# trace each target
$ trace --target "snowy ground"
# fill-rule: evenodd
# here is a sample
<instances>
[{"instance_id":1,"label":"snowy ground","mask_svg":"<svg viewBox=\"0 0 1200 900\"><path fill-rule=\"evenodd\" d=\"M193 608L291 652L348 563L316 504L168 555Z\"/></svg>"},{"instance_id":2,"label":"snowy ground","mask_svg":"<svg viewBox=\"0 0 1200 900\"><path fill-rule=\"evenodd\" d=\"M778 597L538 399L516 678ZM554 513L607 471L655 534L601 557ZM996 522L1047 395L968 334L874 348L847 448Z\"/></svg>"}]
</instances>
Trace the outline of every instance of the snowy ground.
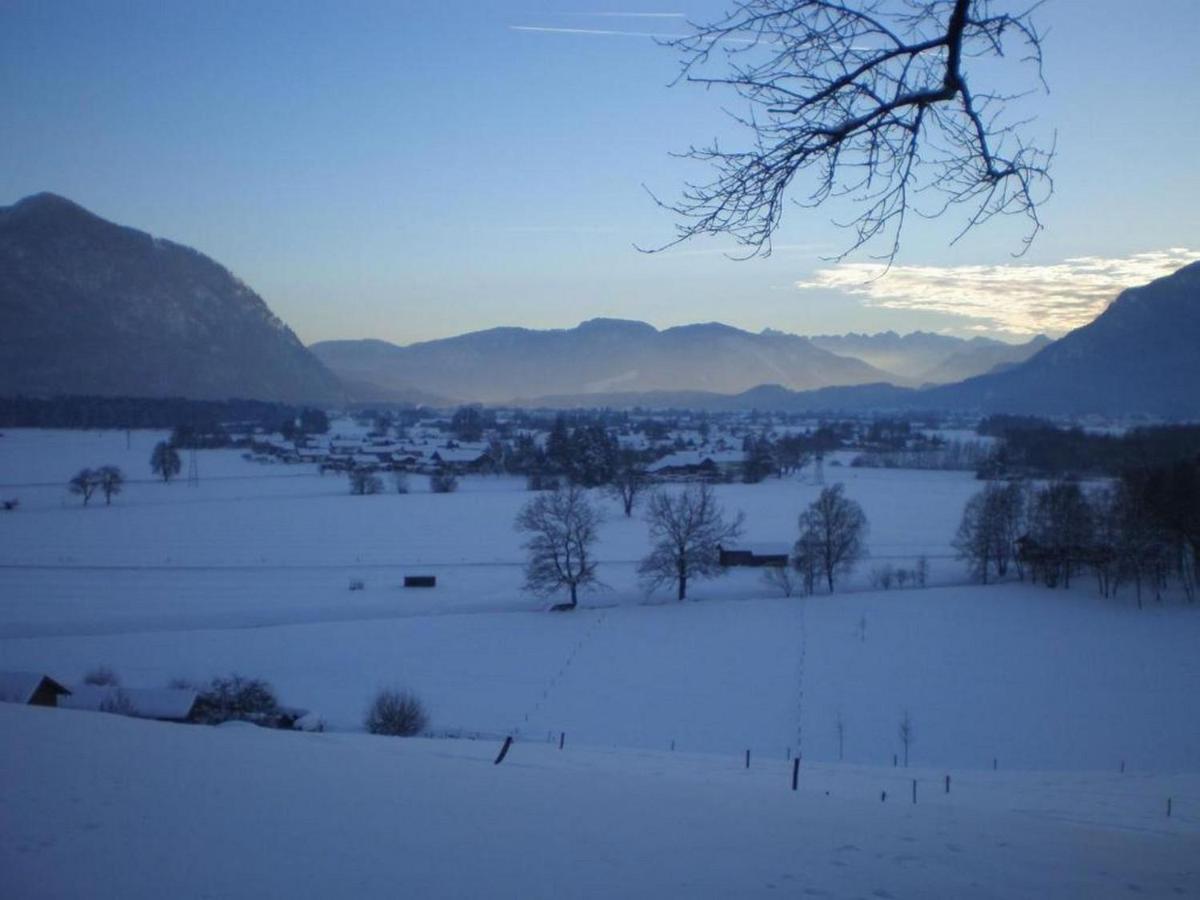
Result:
<instances>
[{"instance_id":1,"label":"snowy ground","mask_svg":"<svg viewBox=\"0 0 1200 900\"><path fill-rule=\"evenodd\" d=\"M339 733L313 737L139 723L76 712L0 709L0 871L18 872L19 896L163 896L190 882L212 895L271 895L260 879L288 872L288 896L330 895L333 881L381 894L392 873L366 861L372 852L408 861L417 894L476 895L489 876L509 894L736 896L804 888L840 896L1102 896L1130 890L1195 893L1200 813L1200 610L1174 602L1137 611L1131 598L1104 601L1085 583L1069 593L1019 585L968 586L949 546L965 500L980 487L968 474L825 467L867 511L872 557L836 596L774 597L751 571L694 586L695 603L642 595L634 570L647 545L644 522L625 519L610 499L599 553L605 588L574 615L550 615L521 589L522 550L511 521L528 496L517 479L470 478L456 495L430 495L415 477L412 494L350 497L345 480L298 467L249 463L230 451L199 452L200 485L131 482L111 507L82 507L62 486L79 467L114 463L141 479L157 433L55 433L12 430L0 438L0 498L20 497L19 511L0 514L0 669L34 669L71 682L99 663L114 667L131 687L236 672L270 679L287 703L314 709ZM495 742L397 742L353 734L375 689L392 684L413 688L429 705L435 731L519 735L514 759L491 768ZM802 480L719 487L726 508L746 511L748 540L786 543L818 486ZM910 565L922 553L932 560L930 590L867 591L873 564ZM207 862L246 836L220 829L225 820L251 828L265 855L220 867ZM113 858L148 844L161 848L144 890ZM803 753L807 801L778 793L794 753ZM914 774L929 788L929 805L879 804L880 791L904 794ZM914 721L911 770L892 768L903 711ZM82 878L111 867L113 880L94 893L34 873ZM437 574L435 591L403 590L403 574ZM935 801L934 783L949 773L962 790ZM312 856L324 840L339 863L326 872ZM558 755L546 738L566 731L570 752ZM162 822L197 803L205 814ZM179 847L200 840L203 855Z\"/></svg>"},{"instance_id":2,"label":"snowy ground","mask_svg":"<svg viewBox=\"0 0 1200 900\"><path fill-rule=\"evenodd\" d=\"M940 772L806 766L794 794L785 761L754 761L747 772L740 760L665 752L614 751L518 743L502 765L493 765L494 743L404 740L340 734L308 735L255 729L176 726L95 714L8 706L0 711L0 807L6 815L0 854L6 896L33 898L288 897L799 897L950 898L1196 896L1200 889L1200 821L1195 812L1167 819L1160 804L1168 794L1199 794L1196 776L1075 776L1069 779L986 773L957 777L946 795ZM910 775L918 778L918 803L912 804Z\"/></svg>"}]
</instances>

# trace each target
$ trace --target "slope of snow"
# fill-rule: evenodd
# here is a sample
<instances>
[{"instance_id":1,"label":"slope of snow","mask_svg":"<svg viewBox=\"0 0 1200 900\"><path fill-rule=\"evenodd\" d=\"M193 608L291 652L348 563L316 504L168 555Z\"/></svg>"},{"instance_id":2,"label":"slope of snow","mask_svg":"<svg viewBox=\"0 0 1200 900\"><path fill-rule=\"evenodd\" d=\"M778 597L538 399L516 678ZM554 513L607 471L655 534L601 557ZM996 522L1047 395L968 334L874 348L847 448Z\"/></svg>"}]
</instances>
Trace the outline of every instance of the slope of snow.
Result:
<instances>
[{"instance_id":1,"label":"slope of snow","mask_svg":"<svg viewBox=\"0 0 1200 900\"><path fill-rule=\"evenodd\" d=\"M99 714L0 705L0 807L5 811L0 857L7 896L27 898L296 897L675 897L827 896L832 897L1074 897L1187 896L1200 891L1200 825L1197 777L1123 779L1114 775L1076 779L1068 788L1044 787L1039 777L979 775L954 782L950 795L939 792L940 773L921 771L894 779L887 770L804 768L800 792L789 791L789 766L715 757L588 750L518 742L502 765L492 765L495 743L297 734L142 722ZM1170 794L1187 798L1167 820L1163 804ZM908 775L920 778L919 802L912 805Z\"/></svg>"}]
</instances>

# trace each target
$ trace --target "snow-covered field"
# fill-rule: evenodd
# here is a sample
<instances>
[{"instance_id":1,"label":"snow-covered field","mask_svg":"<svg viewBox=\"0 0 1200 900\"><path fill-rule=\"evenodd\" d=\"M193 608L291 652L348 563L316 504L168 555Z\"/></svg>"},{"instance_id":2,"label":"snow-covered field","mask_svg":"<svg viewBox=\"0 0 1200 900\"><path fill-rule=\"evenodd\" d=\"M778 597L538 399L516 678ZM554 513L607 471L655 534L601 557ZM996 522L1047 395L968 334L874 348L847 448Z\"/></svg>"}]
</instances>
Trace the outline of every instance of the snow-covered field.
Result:
<instances>
[{"instance_id":1,"label":"snow-covered field","mask_svg":"<svg viewBox=\"0 0 1200 900\"><path fill-rule=\"evenodd\" d=\"M1020 585L969 586L949 547L965 501L980 486L967 474L825 467L825 482L842 481L871 521L871 558L838 594L803 599L774 596L751 571L693 585L694 602L642 594L634 570L648 543L645 523L624 518L610 499L598 554L605 586L572 615L551 615L521 588L523 551L511 522L529 495L514 478L466 478L457 494L431 495L417 476L408 495L350 496L345 479L296 466L250 464L231 451L198 452L200 484L151 482L147 459L160 434L9 431L0 440L0 499L20 498L19 510L0 514L0 669L34 669L70 683L99 663L114 667L130 687L237 672L271 680L286 703L315 710L337 733L312 736L160 725L76 712L0 708L0 871L17 872L18 896L162 896L170 894L329 896L336 881L355 894L387 894L392 859L412 867L412 895L744 895L808 890L846 896L1087 896L1200 891L1200 610L1174 602L1137 611L1131 598L1102 600L1085 579L1070 593ZM495 741L394 741L354 733L376 688L408 686L428 702L434 731L519 735L513 758L492 768ZM745 512L748 541L788 543L818 486L805 479L719 487L722 504ZM100 498L85 510L63 485L78 468L114 463L134 479L107 509ZM922 554L931 560L930 589L867 591L873 564L911 565ZM206 859L245 839L266 845L217 873ZM892 768L904 711L914 724L910 771ZM155 852L155 876L141 883L113 857ZM803 754L805 781L799 798L782 789L792 754ZM436 590L402 589L403 574L437 574ZM923 783L921 805L898 804L914 774ZM113 879L90 891L71 880L101 872ZM941 797L934 786L947 772L962 789ZM568 751L546 741L566 732Z\"/></svg>"},{"instance_id":2,"label":"snow-covered field","mask_svg":"<svg viewBox=\"0 0 1200 900\"><path fill-rule=\"evenodd\" d=\"M281 733L248 727L183 727L98 714L7 706L0 710L0 806L5 816L0 861L5 897L229 898L410 897L707 897L1030 898L1188 897L1200 891L1197 817L1165 819L1161 805L1167 794L1195 793L1195 776L956 774L947 796L941 771L806 765L794 794L785 760L753 760L748 772L739 760L709 756L518 743L502 765L493 766L494 743L381 739L363 735ZM911 803L911 776L919 778L917 805Z\"/></svg>"}]
</instances>

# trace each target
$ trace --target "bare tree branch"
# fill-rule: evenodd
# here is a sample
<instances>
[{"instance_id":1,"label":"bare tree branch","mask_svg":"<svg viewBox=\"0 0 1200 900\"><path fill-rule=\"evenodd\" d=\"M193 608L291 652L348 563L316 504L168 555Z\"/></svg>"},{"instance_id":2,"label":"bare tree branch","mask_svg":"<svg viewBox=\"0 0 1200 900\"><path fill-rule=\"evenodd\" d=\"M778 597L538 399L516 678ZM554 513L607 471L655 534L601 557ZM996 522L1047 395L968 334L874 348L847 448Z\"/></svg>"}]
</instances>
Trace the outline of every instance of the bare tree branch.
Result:
<instances>
[{"instance_id":1,"label":"bare tree branch","mask_svg":"<svg viewBox=\"0 0 1200 900\"><path fill-rule=\"evenodd\" d=\"M966 220L956 238L997 216L1021 215L1028 221L1019 256L1042 228L1037 208L1053 193L1049 167L1054 148L1042 149L1022 135L1026 121L1010 121L1004 113L1023 94L974 89L968 82L967 60L1004 57L1019 50L1017 61L1033 67L1043 88L1041 38L1031 18L1036 5L1016 13L993 13L993 0L737 0L734 9L712 25L693 25L694 33L662 43L681 53L681 69L676 81L731 90L748 105L748 112L729 115L753 136L750 149L726 150L716 142L675 155L709 164L715 174L710 182L686 183L677 202L654 201L679 216L674 240L647 252L663 250L699 235L729 235L748 250L745 256L768 255L793 181L803 174L810 179L793 200L802 207L817 207L831 200L849 200L858 213L841 224L854 235L839 259L877 238L889 242L881 256L890 263L898 253L907 211L931 218L961 206ZM724 65L720 74L708 74L714 65Z\"/></svg>"}]
</instances>

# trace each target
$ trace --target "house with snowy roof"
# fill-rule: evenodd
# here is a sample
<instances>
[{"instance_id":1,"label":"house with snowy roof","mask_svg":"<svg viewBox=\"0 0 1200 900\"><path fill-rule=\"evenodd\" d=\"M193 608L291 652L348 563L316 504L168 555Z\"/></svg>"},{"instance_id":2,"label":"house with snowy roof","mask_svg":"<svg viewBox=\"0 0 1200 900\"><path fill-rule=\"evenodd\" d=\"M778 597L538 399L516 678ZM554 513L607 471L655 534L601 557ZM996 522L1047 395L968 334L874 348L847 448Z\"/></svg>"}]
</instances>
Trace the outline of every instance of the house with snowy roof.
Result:
<instances>
[{"instance_id":1,"label":"house with snowy roof","mask_svg":"<svg viewBox=\"0 0 1200 900\"><path fill-rule=\"evenodd\" d=\"M131 688L103 685L72 685L70 691L58 704L62 708L91 711L119 713L133 717L176 722L185 722L193 720L199 695L195 690L171 688Z\"/></svg>"},{"instance_id":2,"label":"house with snowy roof","mask_svg":"<svg viewBox=\"0 0 1200 900\"><path fill-rule=\"evenodd\" d=\"M670 453L647 466L647 472L659 478L692 478L715 479L732 474L739 470L744 460L744 453L740 451L717 451L681 450Z\"/></svg>"}]
</instances>

